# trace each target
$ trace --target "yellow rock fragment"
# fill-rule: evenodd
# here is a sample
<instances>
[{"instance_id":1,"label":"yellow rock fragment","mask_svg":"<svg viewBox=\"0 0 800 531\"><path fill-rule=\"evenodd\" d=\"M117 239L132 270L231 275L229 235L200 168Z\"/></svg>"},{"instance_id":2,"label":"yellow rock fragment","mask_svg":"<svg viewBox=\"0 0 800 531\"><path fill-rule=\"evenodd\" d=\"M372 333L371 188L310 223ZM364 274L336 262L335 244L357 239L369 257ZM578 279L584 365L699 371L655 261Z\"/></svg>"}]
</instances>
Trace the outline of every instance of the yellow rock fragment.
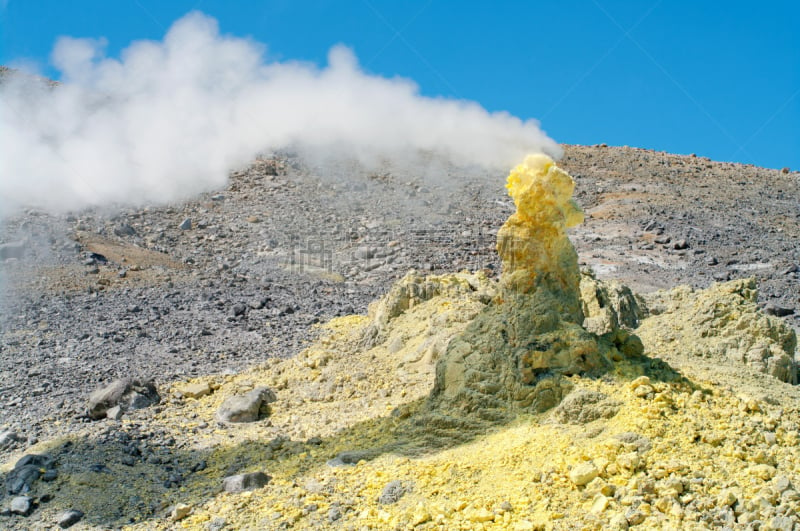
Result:
<instances>
[{"instance_id":1,"label":"yellow rock fragment","mask_svg":"<svg viewBox=\"0 0 800 531\"><path fill-rule=\"evenodd\" d=\"M604 512L608 508L609 504L609 498L601 494L599 494L594 497L590 512L593 514L600 514Z\"/></svg>"},{"instance_id":2,"label":"yellow rock fragment","mask_svg":"<svg viewBox=\"0 0 800 531\"><path fill-rule=\"evenodd\" d=\"M588 484L598 476L599 471L593 463L581 463L572 468L569 473L570 481L577 486L583 486Z\"/></svg>"},{"instance_id":3,"label":"yellow rock fragment","mask_svg":"<svg viewBox=\"0 0 800 531\"><path fill-rule=\"evenodd\" d=\"M183 395L188 398L198 399L204 396L210 395L212 393L212 389L208 382L195 382L197 383L188 384L178 389Z\"/></svg>"},{"instance_id":4,"label":"yellow rock fragment","mask_svg":"<svg viewBox=\"0 0 800 531\"><path fill-rule=\"evenodd\" d=\"M495 514L487 509L485 508L479 508L469 512L467 516L470 521L478 523L485 522L489 522L495 520Z\"/></svg>"},{"instance_id":5,"label":"yellow rock fragment","mask_svg":"<svg viewBox=\"0 0 800 531\"><path fill-rule=\"evenodd\" d=\"M432 517L428 511L425 507L420 505L415 510L411 518L411 525L416 526L426 522L430 521Z\"/></svg>"},{"instance_id":6,"label":"yellow rock fragment","mask_svg":"<svg viewBox=\"0 0 800 531\"><path fill-rule=\"evenodd\" d=\"M765 481L769 480L775 475L776 471L775 467L769 465L763 464L759 464L751 467L750 466L749 473Z\"/></svg>"}]
</instances>

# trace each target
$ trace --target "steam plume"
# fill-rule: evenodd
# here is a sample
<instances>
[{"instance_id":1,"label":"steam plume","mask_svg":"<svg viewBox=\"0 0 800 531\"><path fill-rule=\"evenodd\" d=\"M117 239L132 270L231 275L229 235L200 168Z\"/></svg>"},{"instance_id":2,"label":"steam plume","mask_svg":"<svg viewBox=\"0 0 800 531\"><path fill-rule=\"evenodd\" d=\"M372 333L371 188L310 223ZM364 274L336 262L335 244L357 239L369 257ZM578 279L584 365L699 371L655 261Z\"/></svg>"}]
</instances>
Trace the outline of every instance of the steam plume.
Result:
<instances>
[{"instance_id":1,"label":"steam plume","mask_svg":"<svg viewBox=\"0 0 800 531\"><path fill-rule=\"evenodd\" d=\"M458 163L507 168L530 152L544 152L558 157L561 149L531 121L523 121L506 113L489 113L474 102L422 97L412 81L371 76L360 69L353 53L343 46L332 47L326 68L294 62L264 62L262 46L250 40L220 35L215 19L194 11L174 23L161 42L141 41L132 43L117 59L103 57L103 40L60 38L52 54L53 63L62 73L62 84L53 89L16 75L0 87L0 203L0 208L26 204L58 212L97 204L166 202L224 185L229 171L248 162L257 152L287 148L357 157L364 163L410 157L421 152L433 152Z\"/></svg>"}]
</instances>

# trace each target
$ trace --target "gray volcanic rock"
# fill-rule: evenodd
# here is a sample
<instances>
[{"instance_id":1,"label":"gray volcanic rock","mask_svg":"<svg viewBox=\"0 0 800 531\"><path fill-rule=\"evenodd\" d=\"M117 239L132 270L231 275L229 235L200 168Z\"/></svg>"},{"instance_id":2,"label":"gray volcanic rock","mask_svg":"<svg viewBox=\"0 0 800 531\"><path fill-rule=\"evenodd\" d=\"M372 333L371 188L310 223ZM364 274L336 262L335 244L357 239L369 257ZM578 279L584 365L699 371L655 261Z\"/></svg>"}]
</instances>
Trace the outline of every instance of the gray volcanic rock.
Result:
<instances>
[{"instance_id":1,"label":"gray volcanic rock","mask_svg":"<svg viewBox=\"0 0 800 531\"><path fill-rule=\"evenodd\" d=\"M82 511L74 509L70 509L60 514L57 520L57 524L63 529L66 529L79 522L83 518L84 514Z\"/></svg>"},{"instance_id":2,"label":"gray volcanic rock","mask_svg":"<svg viewBox=\"0 0 800 531\"><path fill-rule=\"evenodd\" d=\"M223 487L226 492L241 492L249 490L253 490L264 486L270 481L271 477L262 471L250 473L240 474L226 477L223 481Z\"/></svg>"},{"instance_id":3,"label":"gray volcanic rock","mask_svg":"<svg viewBox=\"0 0 800 531\"><path fill-rule=\"evenodd\" d=\"M276 397L273 391L265 387L259 387L243 395L239 395L230 397L225 400L216 413L216 417L219 421L236 423L243 422L254 422L267 415L269 411L267 405L276 401Z\"/></svg>"},{"instance_id":4,"label":"gray volcanic rock","mask_svg":"<svg viewBox=\"0 0 800 531\"><path fill-rule=\"evenodd\" d=\"M31 512L33 508L33 499L27 496L17 496L12 499L10 505L10 511L15 514L23 516L27 516Z\"/></svg>"},{"instance_id":5,"label":"gray volcanic rock","mask_svg":"<svg viewBox=\"0 0 800 531\"><path fill-rule=\"evenodd\" d=\"M104 387L93 392L88 401L87 408L87 413L90 418L97 420L105 417L112 408L119 406L123 411L141 409L160 402L160 397L154 383L150 381L128 378L116 380Z\"/></svg>"},{"instance_id":6,"label":"gray volcanic rock","mask_svg":"<svg viewBox=\"0 0 800 531\"><path fill-rule=\"evenodd\" d=\"M34 483L44 475L46 480L50 480L55 479L56 473L53 467L54 462L52 458L46 455L28 454L19 459L15 464L14 468L8 474L5 479L6 493L12 495L26 493L30 491Z\"/></svg>"}]
</instances>

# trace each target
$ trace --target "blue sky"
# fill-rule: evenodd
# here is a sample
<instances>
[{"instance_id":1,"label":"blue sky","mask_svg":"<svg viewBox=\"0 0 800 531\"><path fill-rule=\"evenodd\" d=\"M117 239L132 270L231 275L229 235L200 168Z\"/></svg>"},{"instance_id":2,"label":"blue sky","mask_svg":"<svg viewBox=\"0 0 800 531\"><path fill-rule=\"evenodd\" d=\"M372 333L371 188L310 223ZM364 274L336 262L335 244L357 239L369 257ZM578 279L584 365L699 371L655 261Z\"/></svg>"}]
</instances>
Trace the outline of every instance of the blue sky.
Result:
<instances>
[{"instance_id":1,"label":"blue sky","mask_svg":"<svg viewBox=\"0 0 800 531\"><path fill-rule=\"evenodd\" d=\"M800 171L800 12L800 1L780 0L760 2L573 0L530 2L476 2L351 0L330 1L140 0L31 1L3 0L0 4L0 63L10 65L28 64L57 79L48 57L57 36L105 37L108 55L114 56L136 39L161 39L171 23L194 8L217 19L222 33L250 38L266 45L268 59L309 61L324 65L329 47L341 42L353 49L365 71L386 77L401 76L416 81L423 95L474 100L490 111L504 110L523 119L537 118L550 136L561 143L626 145L778 168L787 166Z\"/></svg>"}]
</instances>

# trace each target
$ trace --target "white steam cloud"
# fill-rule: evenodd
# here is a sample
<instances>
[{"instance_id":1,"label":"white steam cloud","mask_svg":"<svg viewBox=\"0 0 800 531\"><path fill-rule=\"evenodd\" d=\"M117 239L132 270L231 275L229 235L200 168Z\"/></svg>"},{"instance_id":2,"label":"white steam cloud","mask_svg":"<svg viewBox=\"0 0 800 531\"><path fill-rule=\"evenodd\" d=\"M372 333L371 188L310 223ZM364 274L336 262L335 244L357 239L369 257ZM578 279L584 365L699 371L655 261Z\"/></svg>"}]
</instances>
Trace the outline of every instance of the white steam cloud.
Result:
<instances>
[{"instance_id":1,"label":"white steam cloud","mask_svg":"<svg viewBox=\"0 0 800 531\"><path fill-rule=\"evenodd\" d=\"M431 151L456 163L508 168L529 152L545 152L558 157L561 148L541 131L535 121L523 121L506 113L489 113L474 102L422 97L414 83L404 79L388 79L363 73L350 49L338 45L330 51L328 67L289 62L264 63L262 46L250 40L220 35L215 20L195 11L175 22L162 42L142 41L131 44L117 59L103 57L103 41L63 37L57 42L51 58L62 74L62 84L52 89L22 76L11 76L0 88L0 208L26 205L57 211L114 203L133 204L170 201L224 185L229 171L248 162L258 152L288 148L308 152L336 153L369 162L400 159Z\"/></svg>"}]
</instances>

